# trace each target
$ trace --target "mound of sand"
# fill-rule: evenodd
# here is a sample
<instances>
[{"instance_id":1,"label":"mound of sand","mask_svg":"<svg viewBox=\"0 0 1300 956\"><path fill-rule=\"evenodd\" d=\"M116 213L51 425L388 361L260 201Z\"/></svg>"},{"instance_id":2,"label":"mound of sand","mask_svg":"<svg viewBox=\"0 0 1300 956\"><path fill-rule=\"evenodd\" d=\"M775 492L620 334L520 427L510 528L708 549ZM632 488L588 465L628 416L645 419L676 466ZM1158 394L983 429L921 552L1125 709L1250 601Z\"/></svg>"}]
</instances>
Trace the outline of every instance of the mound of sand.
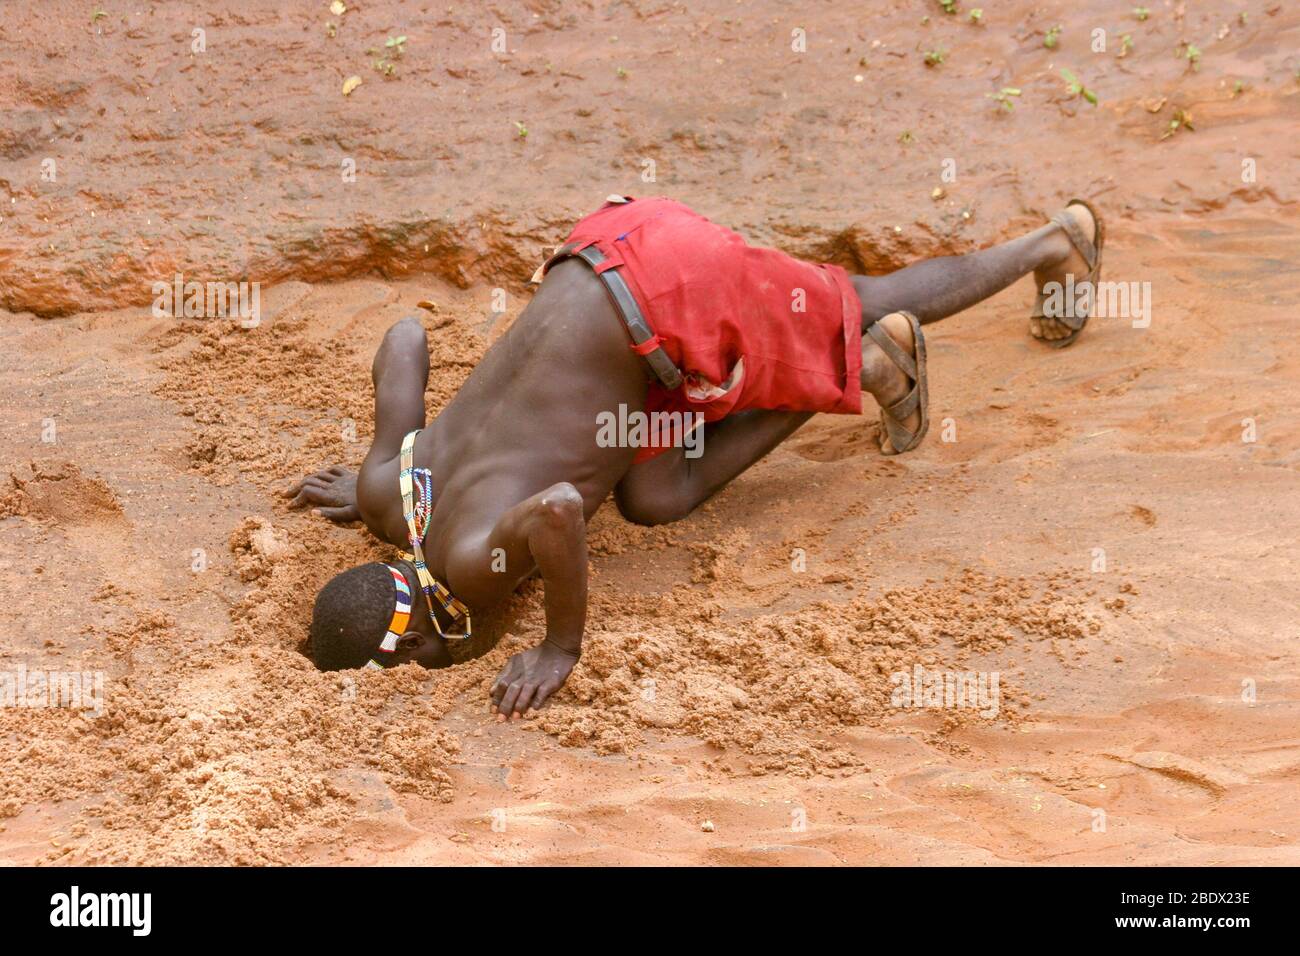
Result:
<instances>
[{"instance_id":1,"label":"mound of sand","mask_svg":"<svg viewBox=\"0 0 1300 956\"><path fill-rule=\"evenodd\" d=\"M84 474L77 464L67 461L32 461L22 468L8 472L7 487L0 487L0 518L18 516L65 525L78 525L121 518L123 513L121 503L112 489L102 479Z\"/></svg>"}]
</instances>

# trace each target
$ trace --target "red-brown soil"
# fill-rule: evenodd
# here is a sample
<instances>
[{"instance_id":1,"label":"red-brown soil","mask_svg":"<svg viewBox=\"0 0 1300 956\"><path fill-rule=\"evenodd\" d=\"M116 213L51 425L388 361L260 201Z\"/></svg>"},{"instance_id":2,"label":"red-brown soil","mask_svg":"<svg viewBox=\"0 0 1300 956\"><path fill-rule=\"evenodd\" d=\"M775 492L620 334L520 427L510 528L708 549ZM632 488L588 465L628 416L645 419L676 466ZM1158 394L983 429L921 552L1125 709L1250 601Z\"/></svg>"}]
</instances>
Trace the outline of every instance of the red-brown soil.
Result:
<instances>
[{"instance_id":1,"label":"red-brown soil","mask_svg":"<svg viewBox=\"0 0 1300 956\"><path fill-rule=\"evenodd\" d=\"M254 0L241 3L120 5L6 4L0 27L0 669L103 671L103 715L0 706L0 861L12 863L1297 863L1300 697L1295 541L1300 523L1297 153L1299 13L1275 1L1155 3L1140 23L1128 3L987 4L979 25L920 1L794 14L783 3L507 3L490 7L357 1L346 13ZM1107 216L1107 279L1151 283L1152 324L1098 319L1069 351L1050 351L1027 337L1030 280L928 331L934 428L918 452L886 461L876 452L874 418L819 418L684 523L637 529L606 507L592 523L592 605L586 653L566 688L538 719L500 726L488 718L485 689L505 658L541 636L541 586L529 584L508 610L505 639L483 659L449 671L321 674L299 653L316 588L338 569L385 552L362 532L286 510L274 492L309 468L360 462L370 430L369 360L385 328L429 298L435 413L526 302L539 258L608 193L671 194L759 242L872 273L997 242L1037 224L1072 195L1089 196ZM262 282L262 326L153 318L151 285L174 276ZM889 675L918 665L1001 674L1000 714L893 708ZM365 51L408 37L389 78ZM1096 107L1067 91L1062 66L1097 94ZM1022 91L1009 112L987 96L1007 86ZM1107 30L1107 53L1090 50L1092 29ZM491 51L493 27L506 28L507 52ZM507 290L505 315L491 313L493 289Z\"/></svg>"}]
</instances>

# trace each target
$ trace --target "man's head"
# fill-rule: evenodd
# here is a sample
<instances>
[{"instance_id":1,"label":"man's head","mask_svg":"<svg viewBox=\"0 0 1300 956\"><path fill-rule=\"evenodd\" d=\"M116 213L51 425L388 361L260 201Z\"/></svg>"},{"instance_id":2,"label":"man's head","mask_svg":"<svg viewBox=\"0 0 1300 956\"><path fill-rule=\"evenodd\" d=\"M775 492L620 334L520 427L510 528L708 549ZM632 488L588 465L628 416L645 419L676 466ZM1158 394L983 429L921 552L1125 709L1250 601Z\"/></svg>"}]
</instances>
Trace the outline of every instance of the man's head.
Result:
<instances>
[{"instance_id":1,"label":"man's head","mask_svg":"<svg viewBox=\"0 0 1300 956\"><path fill-rule=\"evenodd\" d=\"M427 599L419 589L414 568L402 560L391 565L377 562L357 566L334 577L321 590L315 602L310 630L309 653L319 669L328 671L364 667L371 659L386 667L412 662L431 668L450 666L452 661L441 638L435 632L429 614ZM397 641L387 637L392 627ZM385 638L393 650L384 650Z\"/></svg>"}]
</instances>

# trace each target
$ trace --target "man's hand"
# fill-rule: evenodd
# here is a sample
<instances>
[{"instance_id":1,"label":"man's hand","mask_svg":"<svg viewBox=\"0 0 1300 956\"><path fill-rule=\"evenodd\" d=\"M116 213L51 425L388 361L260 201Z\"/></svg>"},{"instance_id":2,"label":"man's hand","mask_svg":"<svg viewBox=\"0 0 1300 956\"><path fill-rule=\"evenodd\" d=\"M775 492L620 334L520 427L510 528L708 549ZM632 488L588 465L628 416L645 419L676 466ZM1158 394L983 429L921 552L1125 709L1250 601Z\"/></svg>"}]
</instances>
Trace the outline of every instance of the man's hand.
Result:
<instances>
[{"instance_id":1,"label":"man's hand","mask_svg":"<svg viewBox=\"0 0 1300 956\"><path fill-rule=\"evenodd\" d=\"M562 481L514 506L501 517L488 537L487 546L504 552L507 569L519 580L535 566L543 575L547 639L536 647L512 656L498 676L489 694L500 721L523 714L531 708L539 708L564 682L580 655L587 608L587 552L583 498L574 485ZM462 577L470 582L475 578L472 569ZM475 562L482 567L481 556Z\"/></svg>"},{"instance_id":2,"label":"man's hand","mask_svg":"<svg viewBox=\"0 0 1300 956\"><path fill-rule=\"evenodd\" d=\"M335 466L304 478L281 494L292 499L288 505L292 510L312 505L314 513L340 523L360 520L361 516L356 503L356 474L340 466Z\"/></svg>"},{"instance_id":3,"label":"man's hand","mask_svg":"<svg viewBox=\"0 0 1300 956\"><path fill-rule=\"evenodd\" d=\"M579 657L577 652L564 650L548 639L537 646L512 656L496 679L490 693L499 721L505 721L509 715L520 716L530 708L539 708L563 684Z\"/></svg>"}]
</instances>

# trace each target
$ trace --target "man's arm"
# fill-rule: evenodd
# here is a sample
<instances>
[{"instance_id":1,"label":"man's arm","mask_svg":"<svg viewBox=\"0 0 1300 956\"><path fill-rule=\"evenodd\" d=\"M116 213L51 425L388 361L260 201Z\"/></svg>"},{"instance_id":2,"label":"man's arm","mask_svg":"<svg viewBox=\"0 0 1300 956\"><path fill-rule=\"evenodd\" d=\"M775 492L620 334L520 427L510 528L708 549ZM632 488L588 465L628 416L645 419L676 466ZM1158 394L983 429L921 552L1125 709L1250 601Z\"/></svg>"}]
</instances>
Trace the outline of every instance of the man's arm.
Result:
<instances>
[{"instance_id":1,"label":"man's arm","mask_svg":"<svg viewBox=\"0 0 1300 956\"><path fill-rule=\"evenodd\" d=\"M372 379L375 391L375 435L365 460L387 461L399 455L402 440L408 432L425 426L424 394L429 374L427 335L418 318L411 317L399 321L388 330L372 364ZM300 508L311 505L316 513L336 522L356 521L362 519L357 503L357 474L338 465L306 477L282 493L292 499L289 508Z\"/></svg>"},{"instance_id":2,"label":"man's arm","mask_svg":"<svg viewBox=\"0 0 1300 956\"><path fill-rule=\"evenodd\" d=\"M502 572L512 584L529 575L534 567L541 573L545 590L546 638L541 644L511 657L491 688L491 698L501 721L539 707L562 685L580 655L586 615L588 561L583 497L572 484L559 483L509 509L498 521L486 540L486 568L482 549L471 565L453 557L448 563L448 576L453 592L472 603L500 600Z\"/></svg>"},{"instance_id":3,"label":"man's arm","mask_svg":"<svg viewBox=\"0 0 1300 956\"><path fill-rule=\"evenodd\" d=\"M419 318L409 317L394 324L387 332L372 364L372 377L375 393L375 434L367 457L387 462L399 454L405 434L425 426L425 409L424 398L430 370L427 337Z\"/></svg>"}]
</instances>

